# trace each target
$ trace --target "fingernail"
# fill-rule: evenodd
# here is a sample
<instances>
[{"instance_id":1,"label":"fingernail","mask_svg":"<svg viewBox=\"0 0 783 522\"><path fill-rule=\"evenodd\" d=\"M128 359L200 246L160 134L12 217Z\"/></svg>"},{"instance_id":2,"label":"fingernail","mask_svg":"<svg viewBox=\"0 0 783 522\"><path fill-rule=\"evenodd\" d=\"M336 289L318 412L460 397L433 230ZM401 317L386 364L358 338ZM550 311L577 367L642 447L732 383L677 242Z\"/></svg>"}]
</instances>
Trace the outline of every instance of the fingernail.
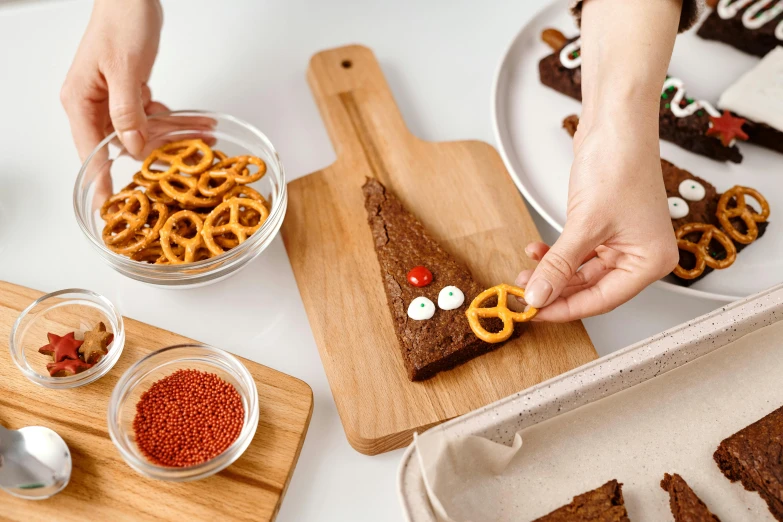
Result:
<instances>
[{"instance_id":1,"label":"fingernail","mask_svg":"<svg viewBox=\"0 0 783 522\"><path fill-rule=\"evenodd\" d=\"M529 251L529 247L526 247L524 250L525 254L530 258L535 260L533 252L530 249Z\"/></svg>"},{"instance_id":2,"label":"fingernail","mask_svg":"<svg viewBox=\"0 0 783 522\"><path fill-rule=\"evenodd\" d=\"M534 281L525 288L525 301L532 306L538 308L543 306L549 298L552 293L553 289L552 285L546 280L539 278Z\"/></svg>"},{"instance_id":3,"label":"fingernail","mask_svg":"<svg viewBox=\"0 0 783 522\"><path fill-rule=\"evenodd\" d=\"M131 131L124 131L120 133L120 139L125 147L131 155L135 155L140 154L144 146L144 140L140 132L136 130Z\"/></svg>"}]
</instances>

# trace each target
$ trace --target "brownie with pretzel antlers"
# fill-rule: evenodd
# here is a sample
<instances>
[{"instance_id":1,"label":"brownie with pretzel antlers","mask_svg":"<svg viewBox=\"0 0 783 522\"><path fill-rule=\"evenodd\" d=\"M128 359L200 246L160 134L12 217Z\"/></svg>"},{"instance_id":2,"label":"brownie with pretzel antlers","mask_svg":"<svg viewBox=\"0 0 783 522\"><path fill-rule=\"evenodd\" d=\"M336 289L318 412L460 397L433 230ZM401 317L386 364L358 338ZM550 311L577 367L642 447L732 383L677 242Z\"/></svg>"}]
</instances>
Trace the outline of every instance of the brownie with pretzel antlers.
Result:
<instances>
[{"instance_id":1,"label":"brownie with pretzel antlers","mask_svg":"<svg viewBox=\"0 0 783 522\"><path fill-rule=\"evenodd\" d=\"M402 354L402 359L411 382L429 379L439 372L451 369L483 354L499 348L503 343L490 344L477 338L471 329L465 313L471 302L483 289L474 279L467 267L444 249L430 234L421 222L407 210L399 199L378 180L369 178L362 188L371 232L380 270L380 275ZM503 324L498 318L482 319L482 326L494 333L502 330ZM432 276L423 282L410 276L412 269L425 267ZM414 317L410 309L418 305L430 312ZM465 295L462 302L441 294L445 291ZM511 339L521 334L524 326L517 322ZM497 298L493 298L484 305L490 307L497 303Z\"/></svg>"},{"instance_id":2,"label":"brownie with pretzel antlers","mask_svg":"<svg viewBox=\"0 0 783 522\"><path fill-rule=\"evenodd\" d=\"M675 233L680 227L689 223L707 223L721 230L722 226L717 216L718 204L722 195L711 183L661 158L661 165L663 177L673 229ZM682 286L690 286L714 270L707 266L702 274L692 279L683 278L672 273L675 282ZM580 121L577 115L570 115L563 120L563 128L573 137ZM695 256L689 252L680 250L680 266L688 271L695 266ZM726 256L726 249L714 239L710 244L712 256L720 260ZM741 234L747 233L747 226L739 217L730 218L731 225ZM769 223L764 221L757 224L759 238L763 235ZM698 243L700 233L684 235L684 239ZM738 253L749 245L732 240ZM736 203L728 205L733 207Z\"/></svg>"}]
</instances>

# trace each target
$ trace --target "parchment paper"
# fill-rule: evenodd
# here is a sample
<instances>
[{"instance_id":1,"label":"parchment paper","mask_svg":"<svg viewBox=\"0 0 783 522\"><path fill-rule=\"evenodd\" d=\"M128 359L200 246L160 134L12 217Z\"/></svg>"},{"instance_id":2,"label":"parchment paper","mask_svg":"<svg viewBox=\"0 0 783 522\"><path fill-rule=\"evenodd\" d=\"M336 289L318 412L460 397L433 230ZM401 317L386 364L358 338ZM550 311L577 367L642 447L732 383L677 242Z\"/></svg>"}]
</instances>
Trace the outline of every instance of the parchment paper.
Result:
<instances>
[{"instance_id":1,"label":"parchment paper","mask_svg":"<svg viewBox=\"0 0 783 522\"><path fill-rule=\"evenodd\" d=\"M473 436L456 438L434 428L416 439L418 456L431 504L441 522L530 521L570 502L573 496L597 487L613 478L623 483L623 492L630 519L635 522L672 520L668 505L668 494L658 486L665 472L681 474L712 511L724 521L755 521L774 520L759 496L724 478L711 456L723 439L783 405L783 323L775 323L685 365L629 389L517 432L513 448Z\"/></svg>"}]
</instances>

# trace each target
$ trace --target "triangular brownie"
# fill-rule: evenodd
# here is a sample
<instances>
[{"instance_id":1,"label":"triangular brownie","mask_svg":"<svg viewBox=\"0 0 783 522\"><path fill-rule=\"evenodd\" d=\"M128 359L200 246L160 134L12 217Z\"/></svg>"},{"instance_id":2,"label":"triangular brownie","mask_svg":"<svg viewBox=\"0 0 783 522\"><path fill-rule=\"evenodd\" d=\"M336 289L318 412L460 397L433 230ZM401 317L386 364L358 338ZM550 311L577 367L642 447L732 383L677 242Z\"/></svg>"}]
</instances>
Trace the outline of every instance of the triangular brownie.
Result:
<instances>
[{"instance_id":1,"label":"triangular brownie","mask_svg":"<svg viewBox=\"0 0 783 522\"><path fill-rule=\"evenodd\" d=\"M613 479L598 488L576 496L570 504L564 506L532 522L580 522L584 521L601 522L629 522L622 493L622 484Z\"/></svg>"},{"instance_id":2,"label":"triangular brownie","mask_svg":"<svg viewBox=\"0 0 783 522\"><path fill-rule=\"evenodd\" d=\"M448 253L432 238L423 226L381 182L369 178L363 187L366 208L389 307L393 317L397 336L401 345L402 355L410 380L415 381L427 379L439 372L450 369L478 356L498 348L504 343L489 344L477 338L469 326L465 313L470 303L483 289L473 278L467 268ZM447 286L457 287L464 295L464 302L454 309L446 310L437 305L440 291ZM408 309L413 300L420 297L429 300L428 306L435 311L431 318L422 320L411 319L408 314ZM415 286L408 281L408 273L415 267L423 266L432 273L432 282L422 287ZM502 325L489 322L485 325L489 331L499 331ZM516 325L515 335L522 330Z\"/></svg>"},{"instance_id":3,"label":"triangular brownie","mask_svg":"<svg viewBox=\"0 0 783 522\"><path fill-rule=\"evenodd\" d=\"M710 512L706 505L695 493L681 476L677 474L671 475L666 473L660 484L662 488L669 493L670 499L670 508L674 518L675 522L720 522L719 518Z\"/></svg>"}]
</instances>

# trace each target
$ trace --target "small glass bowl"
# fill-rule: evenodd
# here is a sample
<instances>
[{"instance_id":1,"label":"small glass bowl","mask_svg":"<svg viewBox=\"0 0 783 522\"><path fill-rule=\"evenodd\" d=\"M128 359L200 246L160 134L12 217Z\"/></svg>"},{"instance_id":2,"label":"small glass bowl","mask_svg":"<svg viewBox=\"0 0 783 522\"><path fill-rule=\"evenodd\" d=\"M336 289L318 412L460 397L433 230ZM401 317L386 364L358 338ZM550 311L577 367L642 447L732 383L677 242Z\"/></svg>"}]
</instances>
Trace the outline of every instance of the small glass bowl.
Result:
<instances>
[{"instance_id":1,"label":"small glass bowl","mask_svg":"<svg viewBox=\"0 0 783 522\"><path fill-rule=\"evenodd\" d=\"M73 200L76 219L81 229L103 260L123 275L150 284L168 287L193 287L213 283L237 272L267 248L279 231L286 213L287 193L284 169L276 150L268 138L252 125L228 115L203 111L174 111L151 116L148 120L148 138L146 147L139 158L132 157L120 143L115 132L102 141L87 159L79 172L74 189ZM105 200L131 183L133 175L140 170L143 160L153 149L170 142L197 137L205 140L215 149L221 150L230 157L247 154L259 157L266 162L267 172L260 180L248 185L264 195L271 204L270 214L262 226L243 243L219 256L193 263L177 265L162 265L139 262L114 252L106 247L102 238L102 231L105 224L100 215L100 208Z\"/></svg>"},{"instance_id":2,"label":"small glass bowl","mask_svg":"<svg viewBox=\"0 0 783 522\"><path fill-rule=\"evenodd\" d=\"M251 443L257 428L259 417L258 393L253 377L247 369L237 358L220 349L200 344L185 344L164 348L151 353L137 362L124 373L114 389L109 403L108 424L110 437L128 465L141 474L154 479L179 482L197 480L210 476L226 468L238 459ZM155 382L181 369L195 369L212 373L234 386L242 399L245 414L243 427L238 437L231 446L222 453L209 461L193 466L180 468L160 466L149 461L141 452L136 444L133 423L136 413L136 405L142 396Z\"/></svg>"},{"instance_id":3,"label":"small glass bowl","mask_svg":"<svg viewBox=\"0 0 783 522\"><path fill-rule=\"evenodd\" d=\"M92 291L81 289L65 289L45 295L35 301L21 313L12 327L9 346L12 358L22 373L34 383L51 389L70 389L91 383L108 373L116 363L121 355L124 347L125 337L123 318L108 299ZM83 339L84 332L93 329L99 322L103 322L108 332L113 333L114 337L106 355L90 369L72 376L62 377L51 377L46 369L46 364L52 362L51 358L38 352L39 348L48 344L47 334L52 333L61 336L71 332L76 332L76 339Z\"/></svg>"}]
</instances>

